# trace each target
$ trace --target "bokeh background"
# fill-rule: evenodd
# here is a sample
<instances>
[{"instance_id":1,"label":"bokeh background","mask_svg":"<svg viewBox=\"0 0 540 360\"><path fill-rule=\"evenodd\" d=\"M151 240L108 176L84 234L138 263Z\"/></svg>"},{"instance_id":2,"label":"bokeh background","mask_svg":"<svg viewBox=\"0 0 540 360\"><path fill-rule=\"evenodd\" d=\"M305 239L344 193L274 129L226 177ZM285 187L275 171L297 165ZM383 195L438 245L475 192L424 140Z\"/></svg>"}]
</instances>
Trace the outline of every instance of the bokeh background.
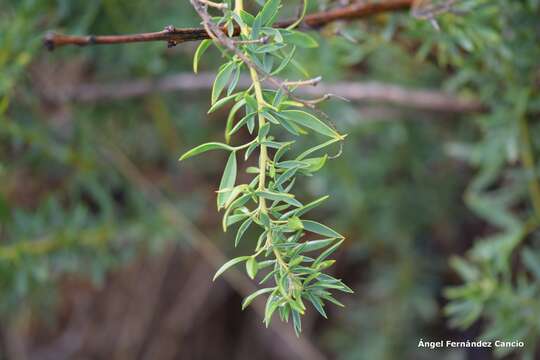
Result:
<instances>
[{"instance_id":1,"label":"bokeh background","mask_svg":"<svg viewBox=\"0 0 540 360\"><path fill-rule=\"evenodd\" d=\"M47 29L70 34L121 34L160 30L169 23L179 27L198 26L199 20L187 1L102 0L98 1L40 0L1 0L0 21L0 359L491 359L496 355L489 349L420 349L418 340L472 340L487 330L502 329L498 337L505 339L524 329L531 360L540 326L535 283L528 270L525 277L534 287L527 292L528 305L517 302L496 291L465 301L505 301L478 310L474 302L457 309L475 317L450 322L445 289L462 283L463 273L469 282L479 279L461 258L481 238L502 231L471 208L471 185L481 168L511 171L487 184L490 190L511 191L504 204L495 201L484 207L484 214L502 204L517 217L531 212L525 179L520 170L520 142L516 118L527 116L534 127L538 122L539 45L538 1L461 1L462 13L443 14L438 21L441 30L407 12L383 14L356 22L330 24L315 34L321 46L299 52L298 60L312 76L322 75L324 85L385 84L474 103L473 109L445 106L441 108L385 97L347 102L334 99L323 105L340 131L349 134L341 156L312 178L303 179L300 189L306 199L329 193L331 199L313 215L347 236L332 273L354 288L355 294L337 295L346 308L328 308L329 321L308 311L301 338L277 320L266 330L256 309L241 311L240 302L255 286L240 270L212 284L213 271L228 258L250 252L249 241L234 250L232 233L221 233L220 216L215 210L215 193L226 156L216 151L179 164L178 155L201 142L222 141L226 110L207 115L211 76L223 59L214 49L201 60L201 76L190 74L195 42L168 49L164 43L144 43L109 46L63 47L49 53L41 43ZM518 310L530 305L529 324L504 333ZM344 5L342 1L310 1L310 11ZM297 4L287 2L282 17L295 15ZM511 285L518 261L505 268ZM524 234L534 254L535 233ZM503 305L514 315L497 320ZM536 148L538 130L531 127L532 149ZM498 352L508 358L521 358L522 353ZM459 277L451 263L462 269Z\"/></svg>"}]
</instances>

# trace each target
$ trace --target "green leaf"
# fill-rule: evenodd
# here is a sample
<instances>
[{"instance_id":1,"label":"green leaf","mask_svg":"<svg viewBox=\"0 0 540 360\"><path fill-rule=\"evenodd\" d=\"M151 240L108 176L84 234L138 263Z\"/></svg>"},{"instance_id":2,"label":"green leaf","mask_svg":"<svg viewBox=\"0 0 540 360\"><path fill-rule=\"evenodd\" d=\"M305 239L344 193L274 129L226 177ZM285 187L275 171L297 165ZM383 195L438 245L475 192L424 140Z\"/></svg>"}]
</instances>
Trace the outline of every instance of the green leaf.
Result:
<instances>
[{"instance_id":1,"label":"green leaf","mask_svg":"<svg viewBox=\"0 0 540 360\"><path fill-rule=\"evenodd\" d=\"M245 111L248 113L253 112L257 112L258 108L258 104L255 98L246 92L246 96L245 94L244 99L246 103L249 107L250 108L249 111Z\"/></svg>"},{"instance_id":2,"label":"green leaf","mask_svg":"<svg viewBox=\"0 0 540 360\"><path fill-rule=\"evenodd\" d=\"M277 52L280 48L279 47L274 51L267 51L270 49L266 45L262 45L264 46L258 47L253 51L257 53L261 52L265 55L261 56L263 57L263 70L268 73L271 73L274 64L274 60L275 58L273 54ZM283 47L286 45L282 44L281 45ZM265 51L261 51L262 49L261 48L265 49L263 50ZM274 44L276 45L280 45L281 44Z\"/></svg>"},{"instance_id":3,"label":"green leaf","mask_svg":"<svg viewBox=\"0 0 540 360\"><path fill-rule=\"evenodd\" d=\"M227 95L231 95L236 88L240 79L241 73L241 64L240 66L236 66L233 72L232 79L230 82L230 83L227 90Z\"/></svg>"},{"instance_id":4,"label":"green leaf","mask_svg":"<svg viewBox=\"0 0 540 360\"><path fill-rule=\"evenodd\" d=\"M251 256L246 262L246 271L248 275L251 279L254 279L258 271L258 264L254 256Z\"/></svg>"},{"instance_id":5,"label":"green leaf","mask_svg":"<svg viewBox=\"0 0 540 360\"><path fill-rule=\"evenodd\" d=\"M331 296L332 295L323 294L322 293L321 298L323 298L331 302L336 305L341 307L345 307L346 306Z\"/></svg>"},{"instance_id":6,"label":"green leaf","mask_svg":"<svg viewBox=\"0 0 540 360\"><path fill-rule=\"evenodd\" d=\"M299 313L299 315L303 315L305 312L305 305L304 307L302 300L301 302L301 298L296 298L291 301L288 302L289 306L291 306L291 308Z\"/></svg>"},{"instance_id":7,"label":"green leaf","mask_svg":"<svg viewBox=\"0 0 540 360\"><path fill-rule=\"evenodd\" d=\"M301 12L296 21L295 21L286 28L287 30L291 30L295 28L302 23L307 12L308 4L308 0L303 0L303 4Z\"/></svg>"},{"instance_id":8,"label":"green leaf","mask_svg":"<svg viewBox=\"0 0 540 360\"><path fill-rule=\"evenodd\" d=\"M332 266L336 261L334 260L324 260L326 261L319 262L315 268L319 271L325 270L326 269ZM328 286L325 285L326 287L331 288L341 288L341 287L336 285Z\"/></svg>"},{"instance_id":9,"label":"green leaf","mask_svg":"<svg viewBox=\"0 0 540 360\"><path fill-rule=\"evenodd\" d=\"M236 94L231 94L233 95L229 95L219 100L211 106L207 113L209 114L215 111L224 106L224 105L238 95Z\"/></svg>"},{"instance_id":10,"label":"green leaf","mask_svg":"<svg viewBox=\"0 0 540 360\"><path fill-rule=\"evenodd\" d=\"M277 178L275 184L276 187L279 187L290 179L295 175L298 168L291 168L289 169L288 169Z\"/></svg>"},{"instance_id":11,"label":"green leaf","mask_svg":"<svg viewBox=\"0 0 540 360\"><path fill-rule=\"evenodd\" d=\"M301 321L301 317L300 315L301 313L293 309L292 312L293 325L295 333L296 333L297 337L299 337L302 330Z\"/></svg>"},{"instance_id":12,"label":"green leaf","mask_svg":"<svg viewBox=\"0 0 540 360\"><path fill-rule=\"evenodd\" d=\"M249 218L243 222L240 226L237 232L235 239L235 247L237 247L241 239L253 221L251 218Z\"/></svg>"},{"instance_id":13,"label":"green leaf","mask_svg":"<svg viewBox=\"0 0 540 360\"><path fill-rule=\"evenodd\" d=\"M278 114L285 118L307 128L309 128L323 135L335 138L342 138L342 136L323 122L311 114L304 111L298 110L283 110Z\"/></svg>"},{"instance_id":14,"label":"green leaf","mask_svg":"<svg viewBox=\"0 0 540 360\"><path fill-rule=\"evenodd\" d=\"M194 73L198 73L198 66L200 59L204 53L212 43L212 40L208 39L205 39L200 43L195 52L193 62L193 69Z\"/></svg>"},{"instance_id":15,"label":"green leaf","mask_svg":"<svg viewBox=\"0 0 540 360\"><path fill-rule=\"evenodd\" d=\"M297 209L292 210L282 215L280 219L285 219L289 217L294 215L299 217L316 207L329 198L329 197L330 196L326 195L305 205Z\"/></svg>"},{"instance_id":16,"label":"green leaf","mask_svg":"<svg viewBox=\"0 0 540 360\"><path fill-rule=\"evenodd\" d=\"M257 40L259 37L260 32L261 28L263 25L261 19L261 17L257 16L256 16L252 26L251 29L251 39L253 40ZM255 61L253 62L257 62L256 59L251 59Z\"/></svg>"},{"instance_id":17,"label":"green leaf","mask_svg":"<svg viewBox=\"0 0 540 360\"><path fill-rule=\"evenodd\" d=\"M217 278L223 273L231 267L250 258L250 256L242 256L230 260L221 266L216 272L213 278L213 282Z\"/></svg>"},{"instance_id":18,"label":"green leaf","mask_svg":"<svg viewBox=\"0 0 540 360\"><path fill-rule=\"evenodd\" d=\"M243 22L247 25L251 27L252 26L255 19L255 17L249 13L242 9L241 11L240 9L240 16Z\"/></svg>"},{"instance_id":19,"label":"green leaf","mask_svg":"<svg viewBox=\"0 0 540 360\"><path fill-rule=\"evenodd\" d=\"M262 284L272 277L272 276L278 271L274 269L274 270L270 272L266 275L265 276L259 283L260 284Z\"/></svg>"},{"instance_id":20,"label":"green leaf","mask_svg":"<svg viewBox=\"0 0 540 360\"><path fill-rule=\"evenodd\" d=\"M222 92L225 87L229 81L232 74L235 68L235 64L231 61L223 65L216 76L213 86L212 91L211 100L211 104L215 104Z\"/></svg>"},{"instance_id":21,"label":"green leaf","mask_svg":"<svg viewBox=\"0 0 540 360\"><path fill-rule=\"evenodd\" d=\"M274 158L274 162L279 162L279 161L284 154L290 149L292 144L294 144L295 141L290 141L288 142L282 143L281 147L276 151Z\"/></svg>"},{"instance_id":22,"label":"green leaf","mask_svg":"<svg viewBox=\"0 0 540 360\"><path fill-rule=\"evenodd\" d=\"M305 159L302 161L309 164L307 168L302 168L301 170L305 172L312 173L317 171L321 169L324 165L325 164L328 157L329 156L325 155L322 157Z\"/></svg>"},{"instance_id":23,"label":"green leaf","mask_svg":"<svg viewBox=\"0 0 540 360\"><path fill-rule=\"evenodd\" d=\"M287 67L293 58L296 50L296 47L293 47L292 50L290 50L288 55L284 58L278 67L273 71L271 75L277 75ZM275 101L272 105L276 105Z\"/></svg>"},{"instance_id":24,"label":"green leaf","mask_svg":"<svg viewBox=\"0 0 540 360\"><path fill-rule=\"evenodd\" d=\"M261 127L260 126L259 131L257 137L259 143L263 143L266 139L266 137L268 134L270 130L270 123L266 123Z\"/></svg>"},{"instance_id":25,"label":"green leaf","mask_svg":"<svg viewBox=\"0 0 540 360\"><path fill-rule=\"evenodd\" d=\"M254 193L257 196L276 201L282 201L287 203L298 207L303 205L298 201L299 200L294 199L294 196L290 194L279 193L268 191L258 191Z\"/></svg>"},{"instance_id":26,"label":"green leaf","mask_svg":"<svg viewBox=\"0 0 540 360\"><path fill-rule=\"evenodd\" d=\"M317 41L312 37L302 32L290 30L280 30L285 43L294 45L303 48L314 48L318 47Z\"/></svg>"},{"instance_id":27,"label":"green leaf","mask_svg":"<svg viewBox=\"0 0 540 360\"><path fill-rule=\"evenodd\" d=\"M228 217L225 226L226 224L226 227L230 226L234 224L247 218L249 214L245 214L241 213L239 214L235 214Z\"/></svg>"},{"instance_id":28,"label":"green leaf","mask_svg":"<svg viewBox=\"0 0 540 360\"><path fill-rule=\"evenodd\" d=\"M266 288L260 289L256 291L247 297L245 299L242 304L242 310L243 310L251 304L255 298L266 293L268 293L273 291L277 288L273 287L275 288Z\"/></svg>"},{"instance_id":29,"label":"green leaf","mask_svg":"<svg viewBox=\"0 0 540 360\"><path fill-rule=\"evenodd\" d=\"M292 217L288 219L287 223L287 227L292 230L294 231L303 229L303 225L301 220L297 217Z\"/></svg>"},{"instance_id":30,"label":"green leaf","mask_svg":"<svg viewBox=\"0 0 540 360\"><path fill-rule=\"evenodd\" d=\"M249 212L246 213L245 209L247 208L243 207L251 198L251 194L244 194L233 202L232 202L227 210L226 214L224 216L224 231L226 231L227 227L232 224L230 219L225 220L225 216L229 217L229 212L233 210L233 209L240 208L243 213L238 213L231 216L237 216L239 215L243 217L239 220L242 220L249 216Z\"/></svg>"},{"instance_id":31,"label":"green leaf","mask_svg":"<svg viewBox=\"0 0 540 360\"><path fill-rule=\"evenodd\" d=\"M313 268L317 267L319 264L334 252L336 251L339 246L343 243L344 239L342 240L341 240L329 248L319 255L315 261L312 265Z\"/></svg>"},{"instance_id":32,"label":"green leaf","mask_svg":"<svg viewBox=\"0 0 540 360\"><path fill-rule=\"evenodd\" d=\"M239 110L245 103L245 99L241 99L243 100L238 101L231 109L228 116L225 129L225 138L227 143L230 143L230 139L231 137L229 134L233 126L234 120L236 114Z\"/></svg>"},{"instance_id":33,"label":"green leaf","mask_svg":"<svg viewBox=\"0 0 540 360\"><path fill-rule=\"evenodd\" d=\"M309 164L302 161L291 160L288 160L280 162L277 165L278 168L291 169L307 168L309 165Z\"/></svg>"},{"instance_id":34,"label":"green leaf","mask_svg":"<svg viewBox=\"0 0 540 360\"><path fill-rule=\"evenodd\" d=\"M345 238L340 234L338 233L326 226L317 222L309 220L303 220L302 222L305 230L311 232L325 236L331 238Z\"/></svg>"},{"instance_id":35,"label":"green leaf","mask_svg":"<svg viewBox=\"0 0 540 360\"><path fill-rule=\"evenodd\" d=\"M229 137L234 134L246 124L251 119L253 119L256 113L254 112L253 112L246 115L236 123L232 129L228 132L228 135Z\"/></svg>"},{"instance_id":36,"label":"green leaf","mask_svg":"<svg viewBox=\"0 0 540 360\"><path fill-rule=\"evenodd\" d=\"M306 297L312 304L315 309L325 318L327 318L327 315L324 309L324 305L322 301L316 296L310 293L307 293Z\"/></svg>"},{"instance_id":37,"label":"green leaf","mask_svg":"<svg viewBox=\"0 0 540 360\"><path fill-rule=\"evenodd\" d=\"M335 237L330 239L324 239L320 240L308 241L302 244L305 245L302 252L306 252L315 251L324 248L329 245L333 242L335 241Z\"/></svg>"},{"instance_id":38,"label":"green leaf","mask_svg":"<svg viewBox=\"0 0 540 360\"><path fill-rule=\"evenodd\" d=\"M230 195L229 195L228 199L224 205L224 208L228 209L229 208L234 209L234 207L230 206L237 201L235 201L240 194L244 192L246 188L246 184L235 186L230 192L227 189L226 192L229 192ZM243 204L239 205L237 206L242 206Z\"/></svg>"},{"instance_id":39,"label":"green leaf","mask_svg":"<svg viewBox=\"0 0 540 360\"><path fill-rule=\"evenodd\" d=\"M259 18L261 24L264 25L270 25L271 20L275 19L276 16L280 6L281 1L279 0L270 0L265 3L265 4L255 19Z\"/></svg>"},{"instance_id":40,"label":"green leaf","mask_svg":"<svg viewBox=\"0 0 540 360\"><path fill-rule=\"evenodd\" d=\"M179 159L179 161L181 161L191 157L208 151L215 150L224 150L233 151L234 149L235 148L226 144L215 142L210 142L208 143L202 144L190 150L182 155Z\"/></svg>"},{"instance_id":41,"label":"green leaf","mask_svg":"<svg viewBox=\"0 0 540 360\"><path fill-rule=\"evenodd\" d=\"M255 149L260 146L259 145L256 141L255 143L251 144L248 148L245 153L244 159L247 161L247 160Z\"/></svg>"},{"instance_id":42,"label":"green leaf","mask_svg":"<svg viewBox=\"0 0 540 360\"><path fill-rule=\"evenodd\" d=\"M282 127L287 131L292 134L296 136L300 135L299 129L298 131L298 126L291 122L285 118L280 116L279 116L278 112L273 114L278 115L277 118L276 118ZM272 115L270 115L270 116L274 116Z\"/></svg>"},{"instance_id":43,"label":"green leaf","mask_svg":"<svg viewBox=\"0 0 540 360\"><path fill-rule=\"evenodd\" d=\"M226 189L233 189L236 179L237 171L236 152L231 152L224 170L220 184L219 189L220 191ZM217 199L218 209L222 208L229 198L231 192L218 192Z\"/></svg>"},{"instance_id":44,"label":"green leaf","mask_svg":"<svg viewBox=\"0 0 540 360\"><path fill-rule=\"evenodd\" d=\"M305 261L305 257L300 255L295 258L291 258L288 266L289 266L290 270L291 269Z\"/></svg>"},{"instance_id":45,"label":"green leaf","mask_svg":"<svg viewBox=\"0 0 540 360\"><path fill-rule=\"evenodd\" d=\"M272 295L268 297L266 304L265 311L265 313L263 321L265 323L266 327L268 327L271 321L272 316L279 304L279 302L278 304L279 298L272 293ZM274 292L276 291L275 289Z\"/></svg>"},{"instance_id":46,"label":"green leaf","mask_svg":"<svg viewBox=\"0 0 540 360\"><path fill-rule=\"evenodd\" d=\"M281 49L286 46L285 44L273 43L269 44L267 44L260 46L253 50L254 53L261 54L267 54L275 52ZM271 72L271 66L264 66L264 70L267 72Z\"/></svg>"},{"instance_id":47,"label":"green leaf","mask_svg":"<svg viewBox=\"0 0 540 360\"><path fill-rule=\"evenodd\" d=\"M308 156L309 155L317 151L341 140L347 136L342 134L342 138L338 139L333 139L326 141L326 142L313 147L305 151L296 158L296 160L301 160Z\"/></svg>"}]
</instances>

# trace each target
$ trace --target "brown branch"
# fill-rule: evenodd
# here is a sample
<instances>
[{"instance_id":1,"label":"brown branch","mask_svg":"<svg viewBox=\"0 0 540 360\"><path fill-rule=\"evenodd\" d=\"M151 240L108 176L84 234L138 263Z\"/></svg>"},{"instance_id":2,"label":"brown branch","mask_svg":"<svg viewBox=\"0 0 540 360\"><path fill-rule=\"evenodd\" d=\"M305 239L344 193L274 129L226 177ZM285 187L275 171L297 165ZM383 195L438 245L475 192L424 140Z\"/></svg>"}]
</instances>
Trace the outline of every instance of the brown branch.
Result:
<instances>
[{"instance_id":1,"label":"brown branch","mask_svg":"<svg viewBox=\"0 0 540 360\"><path fill-rule=\"evenodd\" d=\"M164 30L157 32L145 33L126 35L113 35L97 36L93 35L83 36L64 35L52 32L47 33L44 38L44 44L50 50L66 45L77 45L82 46L100 44L116 44L140 42L161 41L166 41L170 47L184 42L201 40L210 38L208 34L204 28L176 28L173 26L167 26ZM413 0L388 0L379 2L365 1L354 3L344 7L316 13L306 16L300 27L303 28L318 28L335 21L346 20L348 21L363 18L380 13L404 10L408 9L412 4ZM278 28L284 28L292 24L296 20L288 20L274 24ZM235 29L235 35L239 34L240 30L237 26Z\"/></svg>"},{"instance_id":2,"label":"brown branch","mask_svg":"<svg viewBox=\"0 0 540 360\"><path fill-rule=\"evenodd\" d=\"M321 83L316 86L298 88L297 93L313 96L322 96L329 94L352 101L379 102L425 110L464 113L485 111L485 106L475 99L466 99L439 91L427 89L412 89L390 84L375 82L339 82L329 84ZM159 79L149 80L145 79L110 83L112 84L84 84L73 87L65 88L41 85L37 86L43 90L42 94L49 101L56 103L63 103L71 101L82 103L88 103L112 101L144 96L156 92L189 91L204 91L211 88L215 75L210 73L201 73L197 75L186 73L176 74ZM251 83L248 77L242 76L239 82L239 88L247 88Z\"/></svg>"}]
</instances>

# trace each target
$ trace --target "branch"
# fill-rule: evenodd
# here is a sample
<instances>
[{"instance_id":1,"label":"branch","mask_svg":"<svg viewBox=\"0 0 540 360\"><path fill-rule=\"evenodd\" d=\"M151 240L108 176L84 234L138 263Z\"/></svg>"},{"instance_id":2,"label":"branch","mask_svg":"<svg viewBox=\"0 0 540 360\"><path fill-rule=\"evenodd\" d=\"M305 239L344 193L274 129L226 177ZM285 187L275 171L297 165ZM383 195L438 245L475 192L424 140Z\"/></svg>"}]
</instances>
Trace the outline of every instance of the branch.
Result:
<instances>
[{"instance_id":1,"label":"branch","mask_svg":"<svg viewBox=\"0 0 540 360\"><path fill-rule=\"evenodd\" d=\"M167 26L164 30L157 32L145 33L126 35L113 35L97 36L93 35L83 36L78 36L59 34L52 32L47 33L44 38L44 45L50 50L66 45L78 45L80 46L102 44L115 44L156 41L165 41L171 47L183 42L203 40L210 37L204 28L176 28L173 26ZM319 28L330 23L341 20L352 20L364 18L373 15L386 12L405 10L411 7L413 0L387 0L383 2L359 2L344 7L316 13L306 16L299 27L304 28ZM275 24L275 28L283 28L287 27L295 22L295 20L287 20ZM236 26L234 35L239 35L240 29Z\"/></svg>"},{"instance_id":2,"label":"branch","mask_svg":"<svg viewBox=\"0 0 540 360\"><path fill-rule=\"evenodd\" d=\"M351 101L366 101L379 102L425 110L461 113L480 112L485 111L485 106L476 100L466 99L436 90L406 88L401 86L376 82L339 82L331 84L321 83L315 86L297 88L297 93L313 96L322 96L329 94L347 99ZM72 101L82 103L104 102L114 100L120 100L143 96L156 92L189 91L203 91L211 88L215 75L210 73L201 73L197 75L180 73L182 74L172 75L159 79L149 80L145 79L117 82L107 84L91 83L63 89L58 87L50 88L40 85L43 90L43 96L51 102L62 103ZM246 88L251 84L250 79L244 76L240 78L239 87Z\"/></svg>"}]
</instances>

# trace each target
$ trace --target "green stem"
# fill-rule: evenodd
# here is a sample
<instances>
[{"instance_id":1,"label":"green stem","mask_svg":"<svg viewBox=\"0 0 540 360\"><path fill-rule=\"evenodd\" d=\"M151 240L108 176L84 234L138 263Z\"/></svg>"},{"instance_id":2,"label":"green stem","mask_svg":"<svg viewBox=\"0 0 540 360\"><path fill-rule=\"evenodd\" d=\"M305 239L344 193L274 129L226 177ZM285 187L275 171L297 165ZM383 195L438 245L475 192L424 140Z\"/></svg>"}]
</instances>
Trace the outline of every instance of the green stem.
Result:
<instances>
[{"instance_id":1,"label":"green stem","mask_svg":"<svg viewBox=\"0 0 540 360\"><path fill-rule=\"evenodd\" d=\"M250 75L252 82L259 111L258 118L258 123L259 131L265 123L265 118L260 112L265 104L261 84L256 70L250 67ZM266 145L261 144L259 158L259 177L258 190L264 190L266 181L266 172L268 157ZM235 0L235 11L239 17L240 13L243 8L243 0ZM264 198L259 198L259 210L262 212L266 212L266 202ZM249 35L249 27L243 26L241 30L242 34Z\"/></svg>"},{"instance_id":2,"label":"green stem","mask_svg":"<svg viewBox=\"0 0 540 360\"><path fill-rule=\"evenodd\" d=\"M250 75L254 85L254 89L259 111L258 117L258 121L259 131L264 126L266 121L261 111L264 106L264 100L262 92L262 89L257 72L253 69L250 69ZM266 171L268 159L267 148L265 144L261 144L260 148L259 161L259 183L258 190L265 190L266 175ZM261 211L266 211L265 199L261 197L260 205Z\"/></svg>"},{"instance_id":3,"label":"green stem","mask_svg":"<svg viewBox=\"0 0 540 360\"><path fill-rule=\"evenodd\" d=\"M240 11L243 10L243 0L236 0L235 3L235 12L239 15L240 15Z\"/></svg>"},{"instance_id":4,"label":"green stem","mask_svg":"<svg viewBox=\"0 0 540 360\"><path fill-rule=\"evenodd\" d=\"M248 147L257 141L257 139L253 139L253 140L245 144L234 147L234 151L241 150Z\"/></svg>"},{"instance_id":5,"label":"green stem","mask_svg":"<svg viewBox=\"0 0 540 360\"><path fill-rule=\"evenodd\" d=\"M258 125L259 131L265 125L266 120L261 111L264 107L266 103L264 99L263 92L259 76L256 70L252 68L249 68L250 74L259 112L258 117ZM259 173L258 190L265 190L266 186L266 170L269 159L266 145L262 144L260 145L259 164ZM288 273L289 271L288 266L277 248L273 246L272 239L270 231L268 231L267 238L267 246L271 246L273 248L273 252L280 267L281 267ZM259 212L267 212L265 198L259 197ZM243 8L243 0L235 0L235 12L240 16L240 12ZM249 30L246 26L241 29L243 35L249 35Z\"/></svg>"}]
</instances>

